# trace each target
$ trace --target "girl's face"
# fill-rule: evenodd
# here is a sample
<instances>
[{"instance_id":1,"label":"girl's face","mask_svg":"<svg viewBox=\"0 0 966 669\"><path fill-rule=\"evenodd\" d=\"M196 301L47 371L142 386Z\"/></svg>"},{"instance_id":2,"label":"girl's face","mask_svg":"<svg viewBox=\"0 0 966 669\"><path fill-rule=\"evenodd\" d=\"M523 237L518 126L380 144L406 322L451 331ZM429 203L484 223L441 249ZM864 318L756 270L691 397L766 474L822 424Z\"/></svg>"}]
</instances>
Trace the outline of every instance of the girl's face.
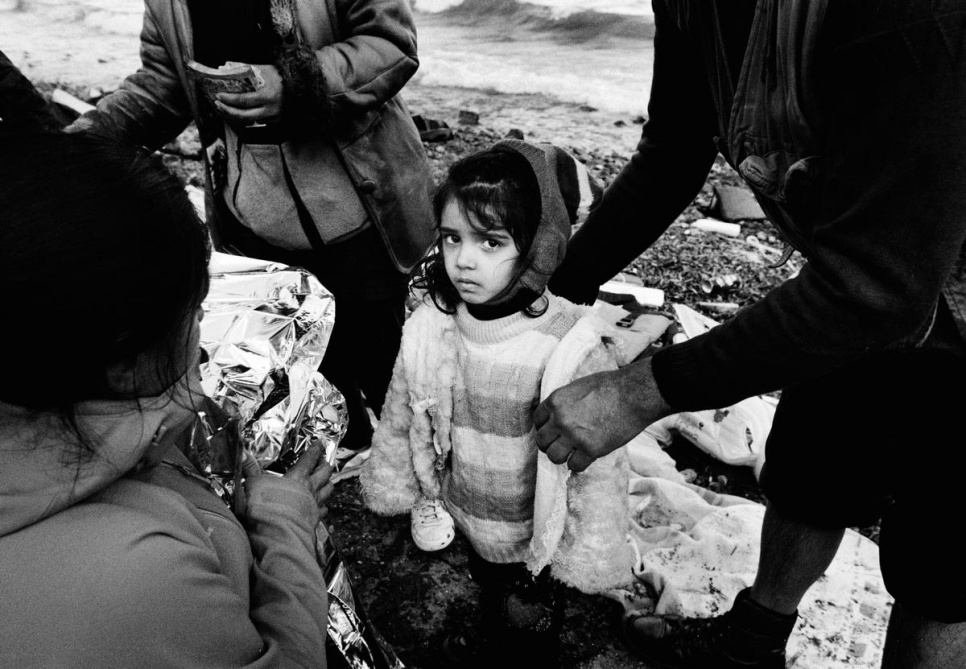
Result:
<instances>
[{"instance_id":1,"label":"girl's face","mask_svg":"<svg viewBox=\"0 0 966 669\"><path fill-rule=\"evenodd\" d=\"M520 254L512 237L505 228L483 229L465 216L456 201L451 199L444 208L440 224L441 244L445 268L448 276L463 301L469 304L485 304L502 291L512 280L520 258Z\"/></svg>"}]
</instances>

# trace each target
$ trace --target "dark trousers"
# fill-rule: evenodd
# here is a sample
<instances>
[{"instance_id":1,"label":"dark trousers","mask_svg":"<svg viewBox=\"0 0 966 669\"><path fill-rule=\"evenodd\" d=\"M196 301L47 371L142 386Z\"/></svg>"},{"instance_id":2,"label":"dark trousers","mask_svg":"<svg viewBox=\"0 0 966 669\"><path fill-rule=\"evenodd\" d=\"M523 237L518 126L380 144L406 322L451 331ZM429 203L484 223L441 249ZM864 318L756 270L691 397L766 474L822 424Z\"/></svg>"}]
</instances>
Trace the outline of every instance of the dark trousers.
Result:
<instances>
[{"instance_id":1,"label":"dark trousers","mask_svg":"<svg viewBox=\"0 0 966 669\"><path fill-rule=\"evenodd\" d=\"M468 558L470 575L480 588L480 619L478 631L483 639L487 658L493 665L507 668L549 669L559 667L560 639L566 602L564 585L550 577L548 568L535 578L523 563L489 563L468 546Z\"/></svg>"},{"instance_id":2,"label":"dark trousers","mask_svg":"<svg viewBox=\"0 0 966 669\"><path fill-rule=\"evenodd\" d=\"M933 620L950 623L966 622L966 581L963 577L963 551L957 531L964 509L962 490L955 482L956 473L966 470L966 450L961 422L966 401L966 360L959 354L936 350L878 354L784 390L766 446L766 457L761 484L771 503L793 518L820 527L863 527L881 519L880 562L887 591L905 607Z\"/></svg>"},{"instance_id":3,"label":"dark trousers","mask_svg":"<svg viewBox=\"0 0 966 669\"><path fill-rule=\"evenodd\" d=\"M285 263L311 272L334 295L336 306L335 322L319 372L345 396L350 424L341 445L357 450L370 444L373 430L366 410L366 404L379 416L391 378L393 366L400 347L408 277L397 269L391 259L378 230L373 225L344 241L307 251L291 251L268 244L238 222L222 202L218 212L220 234L226 252Z\"/></svg>"}]
</instances>

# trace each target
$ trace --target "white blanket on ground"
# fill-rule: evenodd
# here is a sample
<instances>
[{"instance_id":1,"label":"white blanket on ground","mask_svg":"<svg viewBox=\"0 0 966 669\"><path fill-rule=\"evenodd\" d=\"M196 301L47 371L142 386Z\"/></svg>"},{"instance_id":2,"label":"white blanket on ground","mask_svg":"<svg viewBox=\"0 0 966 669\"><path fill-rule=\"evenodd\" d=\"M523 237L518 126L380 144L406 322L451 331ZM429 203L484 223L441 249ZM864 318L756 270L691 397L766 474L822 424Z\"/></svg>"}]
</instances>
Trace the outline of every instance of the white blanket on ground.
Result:
<instances>
[{"instance_id":1,"label":"white blanket on ground","mask_svg":"<svg viewBox=\"0 0 966 669\"><path fill-rule=\"evenodd\" d=\"M639 554L635 586L609 593L627 609L703 617L725 612L739 591L752 583L757 567L764 506L738 497L723 495L686 483L674 466L673 461L649 435L643 433L628 446L632 472L629 490L633 524L632 534ZM800 617L787 648L788 669L871 669L879 667L892 598L885 591L878 563L878 545L856 532L849 530L833 563L822 578L809 590L799 609Z\"/></svg>"}]
</instances>

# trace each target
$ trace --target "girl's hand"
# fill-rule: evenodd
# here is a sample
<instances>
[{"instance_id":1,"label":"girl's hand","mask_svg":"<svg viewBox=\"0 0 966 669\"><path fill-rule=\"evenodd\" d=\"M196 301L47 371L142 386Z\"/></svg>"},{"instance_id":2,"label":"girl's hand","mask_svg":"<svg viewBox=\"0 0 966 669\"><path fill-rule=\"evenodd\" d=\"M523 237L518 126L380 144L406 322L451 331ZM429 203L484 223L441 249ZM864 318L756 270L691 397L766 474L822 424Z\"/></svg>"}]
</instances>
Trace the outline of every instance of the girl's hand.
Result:
<instances>
[{"instance_id":1,"label":"girl's hand","mask_svg":"<svg viewBox=\"0 0 966 669\"><path fill-rule=\"evenodd\" d=\"M283 89L281 77L275 65L254 65L264 82L258 89L252 92L238 93L218 93L215 105L217 110L226 117L246 125L270 123L280 118L283 104Z\"/></svg>"},{"instance_id":2,"label":"girl's hand","mask_svg":"<svg viewBox=\"0 0 966 669\"><path fill-rule=\"evenodd\" d=\"M316 501L323 518L327 513L327 508L325 504L334 490L334 485L331 481L332 467L325 461L323 456L324 450L320 441L316 441L308 447L295 464L284 474L285 478L304 484Z\"/></svg>"}]
</instances>

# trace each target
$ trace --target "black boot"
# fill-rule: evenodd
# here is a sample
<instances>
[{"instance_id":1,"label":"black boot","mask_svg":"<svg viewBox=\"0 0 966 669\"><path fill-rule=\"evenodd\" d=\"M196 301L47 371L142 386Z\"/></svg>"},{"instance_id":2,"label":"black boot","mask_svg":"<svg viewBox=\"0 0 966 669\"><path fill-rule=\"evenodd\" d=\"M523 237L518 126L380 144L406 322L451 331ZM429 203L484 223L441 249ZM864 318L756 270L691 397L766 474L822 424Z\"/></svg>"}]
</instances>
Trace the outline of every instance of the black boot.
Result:
<instances>
[{"instance_id":1,"label":"black boot","mask_svg":"<svg viewBox=\"0 0 966 669\"><path fill-rule=\"evenodd\" d=\"M797 614L783 615L770 610L750 600L750 589L745 589L738 594L730 611L720 616L709 618L678 618L655 616L628 616L624 622L624 639L631 650L656 667L679 669L785 669L785 646L797 620Z\"/></svg>"}]
</instances>

